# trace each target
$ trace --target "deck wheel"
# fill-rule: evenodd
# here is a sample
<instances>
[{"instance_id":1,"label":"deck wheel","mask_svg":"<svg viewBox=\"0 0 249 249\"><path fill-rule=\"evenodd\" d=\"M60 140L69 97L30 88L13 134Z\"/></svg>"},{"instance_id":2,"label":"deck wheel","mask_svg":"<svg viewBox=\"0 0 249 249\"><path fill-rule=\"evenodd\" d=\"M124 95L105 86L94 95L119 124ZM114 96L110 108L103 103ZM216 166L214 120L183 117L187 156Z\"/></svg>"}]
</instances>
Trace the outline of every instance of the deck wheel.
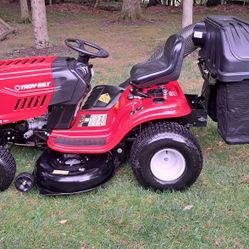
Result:
<instances>
[{"instance_id":1,"label":"deck wheel","mask_svg":"<svg viewBox=\"0 0 249 249\"><path fill-rule=\"evenodd\" d=\"M25 172L20 174L16 177L15 182L15 186L18 191L23 192L27 192L31 190L33 188L34 184L34 176L32 174Z\"/></svg>"}]
</instances>

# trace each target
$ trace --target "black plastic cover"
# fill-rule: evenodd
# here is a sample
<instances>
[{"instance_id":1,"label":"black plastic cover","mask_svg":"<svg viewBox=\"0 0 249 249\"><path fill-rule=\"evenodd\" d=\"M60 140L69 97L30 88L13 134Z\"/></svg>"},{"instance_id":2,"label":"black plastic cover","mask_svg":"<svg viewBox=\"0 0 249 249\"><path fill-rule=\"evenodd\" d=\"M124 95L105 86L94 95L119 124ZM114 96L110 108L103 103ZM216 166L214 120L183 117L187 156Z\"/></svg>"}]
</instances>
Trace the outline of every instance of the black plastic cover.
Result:
<instances>
[{"instance_id":1,"label":"black plastic cover","mask_svg":"<svg viewBox=\"0 0 249 249\"><path fill-rule=\"evenodd\" d=\"M75 113L81 102L90 90L91 71L90 66L82 63L70 58L58 57L53 63L52 67L54 86L54 92L52 98L50 102L50 112L48 118L47 128L52 129L65 129L70 128L74 119Z\"/></svg>"},{"instance_id":2,"label":"black plastic cover","mask_svg":"<svg viewBox=\"0 0 249 249\"><path fill-rule=\"evenodd\" d=\"M41 194L48 195L66 195L89 191L104 183L112 177L115 169L114 158L111 153L108 153L96 155L84 155L62 154L49 150L45 150L41 155L37 161L36 166L34 170L34 174L36 182ZM68 164L65 163L67 157L68 159Z\"/></svg>"},{"instance_id":3,"label":"black plastic cover","mask_svg":"<svg viewBox=\"0 0 249 249\"><path fill-rule=\"evenodd\" d=\"M217 112L218 130L220 134L225 141L230 144L240 144L249 143L249 89L249 80L246 81L233 83L234 84L221 82L217 86Z\"/></svg>"},{"instance_id":4,"label":"black plastic cover","mask_svg":"<svg viewBox=\"0 0 249 249\"><path fill-rule=\"evenodd\" d=\"M204 60L206 68L212 76L214 78L220 81L227 82L237 82L249 79L249 23L241 20L235 17L229 16L209 16L204 20L206 31L206 33L204 34L194 32L193 37L197 35L202 35L205 37L205 41L199 53L200 58ZM197 27L201 27L198 24Z\"/></svg>"}]
</instances>

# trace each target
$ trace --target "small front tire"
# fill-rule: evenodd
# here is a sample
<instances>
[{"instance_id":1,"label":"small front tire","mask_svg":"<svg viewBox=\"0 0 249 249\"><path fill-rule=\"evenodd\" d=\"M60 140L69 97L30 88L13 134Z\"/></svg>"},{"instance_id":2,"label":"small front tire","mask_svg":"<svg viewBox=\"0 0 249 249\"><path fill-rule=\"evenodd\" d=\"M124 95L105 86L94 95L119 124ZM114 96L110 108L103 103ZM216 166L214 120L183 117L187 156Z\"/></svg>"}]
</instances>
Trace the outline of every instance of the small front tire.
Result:
<instances>
[{"instance_id":1,"label":"small front tire","mask_svg":"<svg viewBox=\"0 0 249 249\"><path fill-rule=\"evenodd\" d=\"M137 179L144 187L156 190L183 190L192 185L196 180L200 174L202 167L202 153L199 145L194 137L190 132L190 131L177 123L159 122L147 126L138 136L132 147L130 159L133 171Z\"/></svg>"},{"instance_id":2,"label":"small front tire","mask_svg":"<svg viewBox=\"0 0 249 249\"><path fill-rule=\"evenodd\" d=\"M25 172L23 173L21 173L16 177L15 182L15 186L18 191L23 192L28 192L33 188L34 184L34 176L32 174Z\"/></svg>"}]
</instances>

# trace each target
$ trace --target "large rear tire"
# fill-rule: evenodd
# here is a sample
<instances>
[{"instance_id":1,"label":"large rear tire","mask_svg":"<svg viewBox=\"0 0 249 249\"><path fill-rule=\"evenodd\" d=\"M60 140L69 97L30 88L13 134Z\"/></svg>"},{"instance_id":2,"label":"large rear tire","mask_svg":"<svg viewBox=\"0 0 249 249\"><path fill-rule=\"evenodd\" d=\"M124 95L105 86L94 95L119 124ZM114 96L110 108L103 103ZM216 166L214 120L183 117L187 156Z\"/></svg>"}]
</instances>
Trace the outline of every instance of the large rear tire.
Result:
<instances>
[{"instance_id":1,"label":"large rear tire","mask_svg":"<svg viewBox=\"0 0 249 249\"><path fill-rule=\"evenodd\" d=\"M193 184L200 174L202 167L202 152L194 136L190 132L189 130L176 123L159 122L146 127L138 136L132 147L130 159L133 171L137 179L144 187L156 190L184 190Z\"/></svg>"},{"instance_id":2,"label":"large rear tire","mask_svg":"<svg viewBox=\"0 0 249 249\"><path fill-rule=\"evenodd\" d=\"M14 159L10 152L4 148L5 147L0 146L0 191L4 191L5 190L9 187L13 180L15 176L16 170L16 164Z\"/></svg>"}]
</instances>

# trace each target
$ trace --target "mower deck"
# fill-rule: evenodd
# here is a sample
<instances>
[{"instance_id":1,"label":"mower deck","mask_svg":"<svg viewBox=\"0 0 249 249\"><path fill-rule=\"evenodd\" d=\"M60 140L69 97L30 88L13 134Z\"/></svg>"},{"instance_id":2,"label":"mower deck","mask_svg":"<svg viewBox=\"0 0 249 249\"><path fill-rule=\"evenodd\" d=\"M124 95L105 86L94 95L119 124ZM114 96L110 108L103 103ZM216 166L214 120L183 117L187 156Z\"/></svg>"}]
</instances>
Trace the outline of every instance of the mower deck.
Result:
<instances>
[{"instance_id":1,"label":"mower deck","mask_svg":"<svg viewBox=\"0 0 249 249\"><path fill-rule=\"evenodd\" d=\"M114 162L114 158L112 154L108 153L97 155L65 155L51 151L52 150L45 150L42 154L38 160L35 168L34 173L40 193L44 195L64 195L73 194L90 191L106 182L113 176L116 166Z\"/></svg>"}]
</instances>

